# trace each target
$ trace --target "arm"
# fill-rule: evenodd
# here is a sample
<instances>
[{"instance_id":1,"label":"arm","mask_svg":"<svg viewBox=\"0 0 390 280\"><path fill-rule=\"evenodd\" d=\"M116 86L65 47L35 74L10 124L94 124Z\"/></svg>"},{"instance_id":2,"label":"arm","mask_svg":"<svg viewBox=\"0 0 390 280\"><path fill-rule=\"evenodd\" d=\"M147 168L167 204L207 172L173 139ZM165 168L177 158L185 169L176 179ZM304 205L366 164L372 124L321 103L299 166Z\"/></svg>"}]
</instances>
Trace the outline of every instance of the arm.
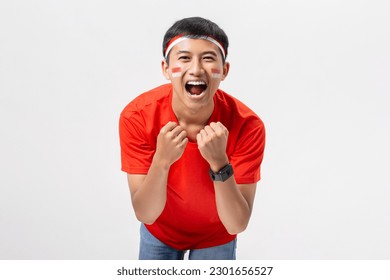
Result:
<instances>
[{"instance_id":1,"label":"arm","mask_svg":"<svg viewBox=\"0 0 390 280\"><path fill-rule=\"evenodd\" d=\"M147 224L151 224L159 217L165 206L166 200L166 190L168 174L170 166L177 160L180 158L183 153L188 140L186 136L186 132L180 126L173 122L169 122L161 129L157 139L156 151L147 175L133 174L128 174L128 181L132 203L137 219L142 222Z\"/></svg>"},{"instance_id":2,"label":"arm","mask_svg":"<svg viewBox=\"0 0 390 280\"><path fill-rule=\"evenodd\" d=\"M251 215L256 188L256 183L250 184L237 184L233 176L224 182L214 182L214 187L215 191L217 211L222 223L230 234L236 234L244 231L248 224ZM228 158L226 154L226 149L228 134L227 129L219 122L217 123L211 123L202 130L200 132L197 136L198 147L203 157L207 160L210 165L210 168L215 172L219 171L224 166L228 163Z\"/></svg>"},{"instance_id":3,"label":"arm","mask_svg":"<svg viewBox=\"0 0 390 280\"><path fill-rule=\"evenodd\" d=\"M224 182L214 182L217 210L222 223L223 223L229 234L237 234L245 230L249 222L252 210L256 189L256 183L239 185L235 183L234 175Z\"/></svg>"}]
</instances>

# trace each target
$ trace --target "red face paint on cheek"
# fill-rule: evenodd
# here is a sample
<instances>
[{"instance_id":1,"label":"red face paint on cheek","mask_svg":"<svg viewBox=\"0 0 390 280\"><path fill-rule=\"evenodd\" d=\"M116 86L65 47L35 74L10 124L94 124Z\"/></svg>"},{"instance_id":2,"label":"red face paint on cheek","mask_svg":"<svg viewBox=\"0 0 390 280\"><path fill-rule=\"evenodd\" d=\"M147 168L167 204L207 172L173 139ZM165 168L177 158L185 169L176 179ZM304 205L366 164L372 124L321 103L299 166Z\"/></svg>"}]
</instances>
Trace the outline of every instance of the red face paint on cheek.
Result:
<instances>
[{"instance_id":1,"label":"red face paint on cheek","mask_svg":"<svg viewBox=\"0 0 390 280\"><path fill-rule=\"evenodd\" d=\"M174 67L176 68L172 68L172 76L173 78L180 77L181 77L182 73L181 75L182 70L181 67Z\"/></svg>"},{"instance_id":2,"label":"red face paint on cheek","mask_svg":"<svg viewBox=\"0 0 390 280\"><path fill-rule=\"evenodd\" d=\"M219 69L216 69L212 68L211 71L211 76L214 78L221 78L221 73Z\"/></svg>"}]
</instances>

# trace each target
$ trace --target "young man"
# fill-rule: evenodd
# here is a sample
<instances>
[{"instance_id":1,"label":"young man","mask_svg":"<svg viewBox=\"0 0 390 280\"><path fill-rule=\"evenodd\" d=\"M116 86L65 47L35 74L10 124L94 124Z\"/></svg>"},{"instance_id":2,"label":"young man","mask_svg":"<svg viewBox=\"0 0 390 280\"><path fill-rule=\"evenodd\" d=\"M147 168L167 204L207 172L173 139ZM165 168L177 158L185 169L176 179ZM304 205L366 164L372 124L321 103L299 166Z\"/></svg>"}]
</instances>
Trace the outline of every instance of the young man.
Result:
<instances>
[{"instance_id":1,"label":"young man","mask_svg":"<svg viewBox=\"0 0 390 280\"><path fill-rule=\"evenodd\" d=\"M228 50L228 39L224 31L211 21L197 17L183 19L177 22L166 32L163 43L163 55L162 68L163 74L171 83L160 86L140 95L125 107L120 118L120 131L122 170L127 173L132 203L137 218L141 223L141 237L139 259L183 259L184 253L189 249L189 259L235 259L236 247L236 235L245 230L250 219L257 183L260 179L260 165L262 161L265 141L265 132L263 123L258 116L238 100L219 89L220 82L225 79L229 71L229 63L225 61Z\"/></svg>"}]
</instances>

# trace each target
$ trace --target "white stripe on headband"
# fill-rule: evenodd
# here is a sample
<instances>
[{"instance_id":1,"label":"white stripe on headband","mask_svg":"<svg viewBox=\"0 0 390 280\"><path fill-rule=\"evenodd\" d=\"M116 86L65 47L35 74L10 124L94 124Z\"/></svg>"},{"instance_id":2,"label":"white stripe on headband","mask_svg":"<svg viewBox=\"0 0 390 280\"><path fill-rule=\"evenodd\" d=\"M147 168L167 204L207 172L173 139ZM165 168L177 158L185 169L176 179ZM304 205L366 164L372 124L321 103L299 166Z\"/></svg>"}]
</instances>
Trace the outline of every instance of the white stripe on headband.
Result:
<instances>
[{"instance_id":1,"label":"white stripe on headband","mask_svg":"<svg viewBox=\"0 0 390 280\"><path fill-rule=\"evenodd\" d=\"M185 40L190 39L202 39L207 40L213 43L217 46L218 46L222 53L224 60L226 57L225 50L219 42L213 38L208 36L189 36L183 35L185 36L179 37L171 42L169 44L165 52L165 59L174 46Z\"/></svg>"}]
</instances>

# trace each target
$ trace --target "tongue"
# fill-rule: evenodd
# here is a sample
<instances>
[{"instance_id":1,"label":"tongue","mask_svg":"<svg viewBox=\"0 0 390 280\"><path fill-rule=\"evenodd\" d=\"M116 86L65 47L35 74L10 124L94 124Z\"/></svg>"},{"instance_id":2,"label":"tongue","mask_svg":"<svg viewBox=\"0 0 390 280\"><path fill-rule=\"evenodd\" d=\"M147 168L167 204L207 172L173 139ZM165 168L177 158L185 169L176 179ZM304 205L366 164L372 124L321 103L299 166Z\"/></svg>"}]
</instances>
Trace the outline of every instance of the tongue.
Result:
<instances>
[{"instance_id":1,"label":"tongue","mask_svg":"<svg viewBox=\"0 0 390 280\"><path fill-rule=\"evenodd\" d=\"M200 95L204 90L204 86L198 86L192 85L194 86L190 86L189 91L192 95Z\"/></svg>"}]
</instances>

